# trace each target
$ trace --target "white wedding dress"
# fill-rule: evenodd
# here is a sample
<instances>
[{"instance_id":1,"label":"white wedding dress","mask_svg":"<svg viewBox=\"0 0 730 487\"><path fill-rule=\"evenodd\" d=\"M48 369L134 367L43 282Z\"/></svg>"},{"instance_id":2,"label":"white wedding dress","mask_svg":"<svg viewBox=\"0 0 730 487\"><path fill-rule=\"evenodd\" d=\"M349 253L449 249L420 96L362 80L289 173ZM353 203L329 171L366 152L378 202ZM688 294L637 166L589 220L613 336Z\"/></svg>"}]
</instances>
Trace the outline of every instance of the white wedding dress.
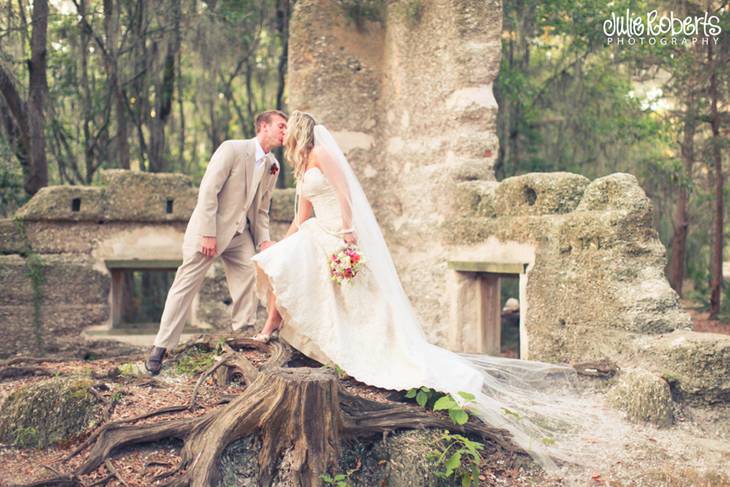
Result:
<instances>
[{"instance_id":1,"label":"white wedding dress","mask_svg":"<svg viewBox=\"0 0 730 487\"><path fill-rule=\"evenodd\" d=\"M408 328L395 326L394 317L367 266L349 283L338 284L330 280L329 257L345 245L341 236L342 218L335 190L319 168L311 168L304 173L301 183L301 197L311 201L316 216L304 221L297 232L253 257L257 270L257 295L265 302L269 287L273 288L285 324L279 335L303 353L325 364L335 364L359 381L380 387L397 390L423 386L454 393L478 389L482 382L481 374L460 357L446 350L430 344L422 333L417 336L407 332Z\"/></svg>"},{"instance_id":2,"label":"white wedding dress","mask_svg":"<svg viewBox=\"0 0 730 487\"><path fill-rule=\"evenodd\" d=\"M566 366L481 355L455 353L428 343L418 318L402 288L386 245L365 195L345 157L326 128L318 124L315 128L315 145L325 148L332 157L325 169L311 168L304 173L297 187L297 196L311 201L315 215L300 224L298 231L254 256L258 297L266 303L269 289L273 289L284 322L280 336L304 354L324 364L335 364L360 382L387 389L403 390L425 386L451 395L490 426L507 429L515 442L533 456L546 470L554 472L565 462L589 465L602 454L604 446L595 437L613 438L622 433L614 416L593 399L577 392L573 386L576 371ZM329 257L343 246L343 210L351 212L352 222L365 262L364 269L349 283L338 284L329 278ZM462 391L473 394L477 399L469 403L457 394ZM346 206L340 196L337 190L347 193Z\"/></svg>"}]
</instances>

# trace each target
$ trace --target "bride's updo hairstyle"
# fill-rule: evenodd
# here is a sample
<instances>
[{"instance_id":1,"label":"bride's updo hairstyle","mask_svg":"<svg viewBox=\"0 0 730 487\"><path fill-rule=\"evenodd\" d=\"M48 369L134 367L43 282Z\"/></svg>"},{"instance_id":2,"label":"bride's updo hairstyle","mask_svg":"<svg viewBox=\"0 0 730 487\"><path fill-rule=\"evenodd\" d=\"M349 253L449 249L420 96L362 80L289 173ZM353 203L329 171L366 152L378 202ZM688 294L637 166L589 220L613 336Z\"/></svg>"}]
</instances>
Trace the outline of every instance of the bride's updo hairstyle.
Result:
<instances>
[{"instance_id":1,"label":"bride's updo hairstyle","mask_svg":"<svg viewBox=\"0 0 730 487\"><path fill-rule=\"evenodd\" d=\"M316 124L314 117L308 113L296 110L291 113L291 115L288 120L287 134L284 142L286 160L292 165L295 179L300 179L303 174L308 156L314 146L314 127Z\"/></svg>"}]
</instances>

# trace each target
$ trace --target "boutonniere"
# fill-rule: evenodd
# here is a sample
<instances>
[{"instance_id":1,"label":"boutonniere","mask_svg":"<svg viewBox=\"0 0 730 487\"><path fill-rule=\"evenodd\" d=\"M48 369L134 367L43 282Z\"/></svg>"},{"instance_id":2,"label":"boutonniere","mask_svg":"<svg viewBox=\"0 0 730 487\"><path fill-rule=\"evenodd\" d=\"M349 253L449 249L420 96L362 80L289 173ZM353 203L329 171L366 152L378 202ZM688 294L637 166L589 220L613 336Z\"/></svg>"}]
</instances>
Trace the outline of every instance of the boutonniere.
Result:
<instances>
[{"instance_id":1,"label":"boutonniere","mask_svg":"<svg viewBox=\"0 0 730 487\"><path fill-rule=\"evenodd\" d=\"M270 170L270 174L275 175L278 173L279 169L278 165L275 163L271 166Z\"/></svg>"}]
</instances>

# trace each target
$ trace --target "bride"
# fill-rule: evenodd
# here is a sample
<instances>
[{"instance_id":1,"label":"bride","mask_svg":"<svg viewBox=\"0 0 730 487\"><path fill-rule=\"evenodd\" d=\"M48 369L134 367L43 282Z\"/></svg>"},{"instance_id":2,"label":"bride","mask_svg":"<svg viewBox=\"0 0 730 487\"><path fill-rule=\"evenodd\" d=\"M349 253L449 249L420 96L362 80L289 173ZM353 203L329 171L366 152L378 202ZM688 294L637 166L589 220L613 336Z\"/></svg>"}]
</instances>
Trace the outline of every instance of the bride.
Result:
<instances>
[{"instance_id":1,"label":"bride","mask_svg":"<svg viewBox=\"0 0 730 487\"><path fill-rule=\"evenodd\" d=\"M285 238L254 256L258 297L268 303L268 316L262 332L253 338L266 342L277 334L303 353L324 364L335 364L358 381L385 389L404 390L423 386L452 395L457 402L491 426L507 429L517 444L529 453L548 471L555 471L560 463L591 463L601 449L594 439L603 425L609 431L613 423L591 398L580 396L572 386L575 370L566 366L472 354L457 354L429 343L401 284L382 234L361 185L332 135L308 113L294 110L289 120L284 146L287 161L292 165L296 182L295 215ZM347 244L357 244L365 260L364 268L348 283L339 284L330 279L329 257Z\"/></svg>"}]
</instances>

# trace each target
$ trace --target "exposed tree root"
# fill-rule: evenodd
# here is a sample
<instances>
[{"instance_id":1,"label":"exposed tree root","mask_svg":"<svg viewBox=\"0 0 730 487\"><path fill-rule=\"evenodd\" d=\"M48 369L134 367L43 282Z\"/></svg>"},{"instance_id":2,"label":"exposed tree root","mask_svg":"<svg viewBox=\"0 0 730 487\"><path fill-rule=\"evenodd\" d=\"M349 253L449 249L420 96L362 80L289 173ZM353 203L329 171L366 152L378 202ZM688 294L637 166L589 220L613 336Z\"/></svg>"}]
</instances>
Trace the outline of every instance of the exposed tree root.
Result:
<instances>
[{"instance_id":1,"label":"exposed tree root","mask_svg":"<svg viewBox=\"0 0 730 487\"><path fill-rule=\"evenodd\" d=\"M15 379L28 376L52 376L52 372L42 367L30 366L8 366L6 367L0 368L0 380Z\"/></svg>"},{"instance_id":2,"label":"exposed tree root","mask_svg":"<svg viewBox=\"0 0 730 487\"><path fill-rule=\"evenodd\" d=\"M157 478L171 478L166 485L181 486L212 486L219 479L218 460L229 444L250 435L259 434L263 440L258 459L260 485L270 486L280 460L284 457L295 484L303 486L322 485L321 475L335 467L340 453L340 443L343 438L366 437L397 429L422 428L447 428L464 433L473 433L497 443L508 450L520 451L511 443L507 432L489 427L474 419L459 428L447 418L429 413L413 405L379 403L351 395L340 385L335 371L328 368L284 367L292 356L292 348L280 341L265 345L242 338L225 339L224 356L206 371L196 385L190 405L167 408L167 412L193 407L198 388L204 379L221 370L225 370L224 378L229 378L231 374L240 374L248 385L243 392L226 404L199 417L163 420L155 423L136 425L131 422L156 414L162 414L163 410L125 420L108 423L89 438L68 457L74 456L93 443L87 456L74 475L89 474L105 464L110 474L114 473L108 463L115 451L128 446L173 438L183 441L180 464ZM262 345L270 352L269 360L258 369L235 348L250 347L260 349ZM194 344L212 347L220 346L220 337L202 337Z\"/></svg>"}]
</instances>

